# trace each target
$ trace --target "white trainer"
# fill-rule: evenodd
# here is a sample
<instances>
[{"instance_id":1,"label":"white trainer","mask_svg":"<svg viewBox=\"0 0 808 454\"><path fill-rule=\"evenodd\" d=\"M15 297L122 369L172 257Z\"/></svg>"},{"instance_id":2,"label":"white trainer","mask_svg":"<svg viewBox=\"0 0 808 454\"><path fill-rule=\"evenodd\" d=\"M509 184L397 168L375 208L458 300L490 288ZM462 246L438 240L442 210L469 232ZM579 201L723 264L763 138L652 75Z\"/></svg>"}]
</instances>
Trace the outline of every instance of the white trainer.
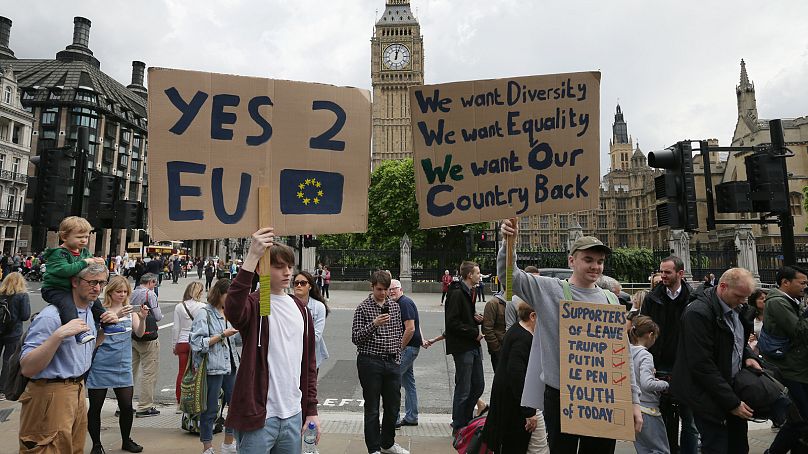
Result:
<instances>
[{"instance_id":1,"label":"white trainer","mask_svg":"<svg viewBox=\"0 0 808 454\"><path fill-rule=\"evenodd\" d=\"M381 451L382 454L410 454L409 451L405 449L395 442L391 447L387 448L382 448Z\"/></svg>"},{"instance_id":2,"label":"white trainer","mask_svg":"<svg viewBox=\"0 0 808 454\"><path fill-rule=\"evenodd\" d=\"M237 445L235 441L231 444L226 444L223 442L220 447L220 453L223 454L237 454Z\"/></svg>"}]
</instances>

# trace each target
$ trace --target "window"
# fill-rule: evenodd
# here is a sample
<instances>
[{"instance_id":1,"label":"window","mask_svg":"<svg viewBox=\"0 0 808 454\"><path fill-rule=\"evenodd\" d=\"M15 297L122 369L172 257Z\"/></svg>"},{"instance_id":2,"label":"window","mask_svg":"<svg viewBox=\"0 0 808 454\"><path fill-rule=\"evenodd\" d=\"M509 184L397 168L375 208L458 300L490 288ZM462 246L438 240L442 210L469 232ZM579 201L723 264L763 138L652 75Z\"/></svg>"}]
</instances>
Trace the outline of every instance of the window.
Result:
<instances>
[{"instance_id":1,"label":"window","mask_svg":"<svg viewBox=\"0 0 808 454\"><path fill-rule=\"evenodd\" d=\"M560 215L559 218L559 228L564 229L568 228L568 216L566 215Z\"/></svg>"},{"instance_id":2,"label":"window","mask_svg":"<svg viewBox=\"0 0 808 454\"><path fill-rule=\"evenodd\" d=\"M588 229L588 216L586 215L579 215L578 217L578 221L582 229Z\"/></svg>"},{"instance_id":3,"label":"window","mask_svg":"<svg viewBox=\"0 0 808 454\"><path fill-rule=\"evenodd\" d=\"M80 90L76 92L75 99L76 101L80 101L92 103L97 103L97 96L93 93L86 91Z\"/></svg>"},{"instance_id":4,"label":"window","mask_svg":"<svg viewBox=\"0 0 808 454\"><path fill-rule=\"evenodd\" d=\"M3 101L8 104L11 104L12 102L13 91L12 87L8 86L5 86L4 91L3 97Z\"/></svg>"},{"instance_id":5,"label":"window","mask_svg":"<svg viewBox=\"0 0 808 454\"><path fill-rule=\"evenodd\" d=\"M0 154L0 170L4 170L6 157L6 154Z\"/></svg>"},{"instance_id":6,"label":"window","mask_svg":"<svg viewBox=\"0 0 808 454\"><path fill-rule=\"evenodd\" d=\"M540 218L540 228L543 229L547 229L549 228L550 220L550 216L548 215L541 215Z\"/></svg>"},{"instance_id":7,"label":"window","mask_svg":"<svg viewBox=\"0 0 808 454\"><path fill-rule=\"evenodd\" d=\"M548 234L541 234L540 237L540 246L544 247L548 247L550 244L550 235Z\"/></svg>"},{"instance_id":8,"label":"window","mask_svg":"<svg viewBox=\"0 0 808 454\"><path fill-rule=\"evenodd\" d=\"M606 229L608 228L607 217L606 215L598 215L598 229Z\"/></svg>"},{"instance_id":9,"label":"window","mask_svg":"<svg viewBox=\"0 0 808 454\"><path fill-rule=\"evenodd\" d=\"M789 197L790 203L790 208L792 216L802 216L802 196L800 193L792 192Z\"/></svg>"},{"instance_id":10,"label":"window","mask_svg":"<svg viewBox=\"0 0 808 454\"><path fill-rule=\"evenodd\" d=\"M14 211L16 206L16 202L17 188L12 186L8 189L6 209L7 211L12 212Z\"/></svg>"},{"instance_id":11,"label":"window","mask_svg":"<svg viewBox=\"0 0 808 454\"><path fill-rule=\"evenodd\" d=\"M623 229L627 228L627 216L622 214L617 216L617 228L619 229Z\"/></svg>"},{"instance_id":12,"label":"window","mask_svg":"<svg viewBox=\"0 0 808 454\"><path fill-rule=\"evenodd\" d=\"M20 173L19 172L21 161L21 159L17 157L14 157L12 163L12 172L16 173Z\"/></svg>"},{"instance_id":13,"label":"window","mask_svg":"<svg viewBox=\"0 0 808 454\"><path fill-rule=\"evenodd\" d=\"M621 247L627 247L629 242L627 234L619 234L618 237L618 246Z\"/></svg>"},{"instance_id":14,"label":"window","mask_svg":"<svg viewBox=\"0 0 808 454\"><path fill-rule=\"evenodd\" d=\"M523 249L524 248L528 248L531 246L530 239L530 235L526 233L520 233L519 237L519 242Z\"/></svg>"},{"instance_id":15,"label":"window","mask_svg":"<svg viewBox=\"0 0 808 454\"><path fill-rule=\"evenodd\" d=\"M642 221L642 214L640 213L636 213L635 218L635 223L636 228L643 228Z\"/></svg>"},{"instance_id":16,"label":"window","mask_svg":"<svg viewBox=\"0 0 808 454\"><path fill-rule=\"evenodd\" d=\"M35 97L33 93L29 91L24 91L23 94L22 99L25 100L29 100L34 98Z\"/></svg>"},{"instance_id":17,"label":"window","mask_svg":"<svg viewBox=\"0 0 808 454\"><path fill-rule=\"evenodd\" d=\"M137 200L138 187L138 183L133 181L129 183L129 195L128 200Z\"/></svg>"},{"instance_id":18,"label":"window","mask_svg":"<svg viewBox=\"0 0 808 454\"><path fill-rule=\"evenodd\" d=\"M41 125L45 126L48 125L55 125L57 120L58 108L54 107L50 107L42 110L41 119Z\"/></svg>"},{"instance_id":19,"label":"window","mask_svg":"<svg viewBox=\"0 0 808 454\"><path fill-rule=\"evenodd\" d=\"M616 201L618 211L619 210L625 210L627 207L627 200L623 198L618 198Z\"/></svg>"},{"instance_id":20,"label":"window","mask_svg":"<svg viewBox=\"0 0 808 454\"><path fill-rule=\"evenodd\" d=\"M601 198L599 201L599 207L601 210L605 210L606 208L606 202L605 200Z\"/></svg>"}]
</instances>

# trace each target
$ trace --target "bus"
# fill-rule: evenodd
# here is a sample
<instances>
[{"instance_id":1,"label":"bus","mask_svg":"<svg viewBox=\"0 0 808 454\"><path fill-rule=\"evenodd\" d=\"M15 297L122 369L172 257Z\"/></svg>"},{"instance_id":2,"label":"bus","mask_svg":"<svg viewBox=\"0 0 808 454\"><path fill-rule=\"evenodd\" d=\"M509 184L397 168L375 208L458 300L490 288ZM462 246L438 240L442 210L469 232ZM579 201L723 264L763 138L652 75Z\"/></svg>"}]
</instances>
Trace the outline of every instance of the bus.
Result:
<instances>
[{"instance_id":1,"label":"bus","mask_svg":"<svg viewBox=\"0 0 808 454\"><path fill-rule=\"evenodd\" d=\"M154 255L169 256L177 255L181 258L187 258L188 248L183 246L183 241L160 241L145 247L145 254L150 257Z\"/></svg>"}]
</instances>

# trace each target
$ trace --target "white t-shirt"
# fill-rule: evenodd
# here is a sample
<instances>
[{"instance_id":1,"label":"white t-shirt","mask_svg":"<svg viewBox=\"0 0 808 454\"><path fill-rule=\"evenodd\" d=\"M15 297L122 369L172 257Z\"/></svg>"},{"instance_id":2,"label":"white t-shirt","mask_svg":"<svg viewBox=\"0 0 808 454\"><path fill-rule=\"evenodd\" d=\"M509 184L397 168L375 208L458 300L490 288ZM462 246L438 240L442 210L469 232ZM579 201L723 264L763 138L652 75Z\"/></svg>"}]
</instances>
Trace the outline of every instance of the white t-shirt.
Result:
<instances>
[{"instance_id":1,"label":"white t-shirt","mask_svg":"<svg viewBox=\"0 0 808 454\"><path fill-rule=\"evenodd\" d=\"M301 364L303 353L303 341L304 325L303 318L297 305L289 295L279 295L271 294L271 314L268 318L269 325L268 364L269 373L267 407L267 418L274 417L284 419L295 415L301 411L301 403L302 393L300 389Z\"/></svg>"}]
</instances>

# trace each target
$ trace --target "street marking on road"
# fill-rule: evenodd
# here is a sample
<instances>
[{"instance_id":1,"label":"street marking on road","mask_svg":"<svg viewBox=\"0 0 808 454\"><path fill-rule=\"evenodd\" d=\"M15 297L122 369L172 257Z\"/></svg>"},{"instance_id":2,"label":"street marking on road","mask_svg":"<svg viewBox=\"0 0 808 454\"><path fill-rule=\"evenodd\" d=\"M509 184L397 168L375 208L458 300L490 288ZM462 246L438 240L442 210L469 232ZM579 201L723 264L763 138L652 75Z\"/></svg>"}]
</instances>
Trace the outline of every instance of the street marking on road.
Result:
<instances>
[{"instance_id":1,"label":"street marking on road","mask_svg":"<svg viewBox=\"0 0 808 454\"><path fill-rule=\"evenodd\" d=\"M356 406L361 407L364 405L364 399L343 399L329 398L324 400L321 404L318 404L318 406L331 407Z\"/></svg>"}]
</instances>

